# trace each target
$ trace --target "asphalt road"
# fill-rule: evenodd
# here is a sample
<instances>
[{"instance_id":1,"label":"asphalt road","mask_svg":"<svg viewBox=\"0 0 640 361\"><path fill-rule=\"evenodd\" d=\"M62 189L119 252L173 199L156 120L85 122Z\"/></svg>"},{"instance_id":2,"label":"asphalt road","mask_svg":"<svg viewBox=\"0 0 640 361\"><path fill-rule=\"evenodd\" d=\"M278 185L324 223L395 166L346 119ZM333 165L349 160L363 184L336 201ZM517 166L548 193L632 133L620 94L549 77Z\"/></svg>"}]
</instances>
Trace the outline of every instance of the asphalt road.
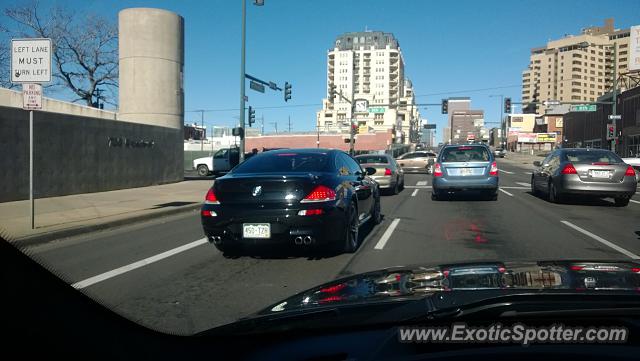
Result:
<instances>
[{"instance_id":1,"label":"asphalt road","mask_svg":"<svg viewBox=\"0 0 640 361\"><path fill-rule=\"evenodd\" d=\"M501 190L497 201L486 201L473 197L458 197L450 201L431 201L430 196L430 175L406 175L406 190L397 195L382 197L383 223L375 227L365 226L361 233L362 243L355 254L329 255L308 253L297 250L260 250L234 259L226 258L203 239L198 211L32 247L24 250L57 275L111 309L148 327L169 333L190 334L233 321L296 293L341 276L393 266L437 264L478 260L626 259L640 256L640 196L636 195L627 208L614 207L612 200L578 201L557 205L532 195L529 190L530 173L527 168L511 162L499 160Z\"/></svg>"}]
</instances>

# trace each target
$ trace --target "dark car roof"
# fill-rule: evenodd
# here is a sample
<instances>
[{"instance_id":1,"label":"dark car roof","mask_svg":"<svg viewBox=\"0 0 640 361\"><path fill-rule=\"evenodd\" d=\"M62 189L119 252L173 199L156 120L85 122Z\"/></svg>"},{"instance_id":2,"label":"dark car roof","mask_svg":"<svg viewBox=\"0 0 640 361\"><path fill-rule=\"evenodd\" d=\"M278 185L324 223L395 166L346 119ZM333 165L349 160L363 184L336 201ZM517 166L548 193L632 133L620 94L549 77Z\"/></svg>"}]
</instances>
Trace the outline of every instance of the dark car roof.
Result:
<instances>
[{"instance_id":1,"label":"dark car roof","mask_svg":"<svg viewBox=\"0 0 640 361\"><path fill-rule=\"evenodd\" d=\"M367 153L369 154L360 154L355 156L355 158L362 157L379 156L384 157L391 158L391 156L387 154Z\"/></svg>"},{"instance_id":2,"label":"dark car roof","mask_svg":"<svg viewBox=\"0 0 640 361\"><path fill-rule=\"evenodd\" d=\"M322 148L284 148L282 149L272 150L264 153L274 154L287 153L307 153L324 154L338 152L342 152L341 150Z\"/></svg>"}]
</instances>

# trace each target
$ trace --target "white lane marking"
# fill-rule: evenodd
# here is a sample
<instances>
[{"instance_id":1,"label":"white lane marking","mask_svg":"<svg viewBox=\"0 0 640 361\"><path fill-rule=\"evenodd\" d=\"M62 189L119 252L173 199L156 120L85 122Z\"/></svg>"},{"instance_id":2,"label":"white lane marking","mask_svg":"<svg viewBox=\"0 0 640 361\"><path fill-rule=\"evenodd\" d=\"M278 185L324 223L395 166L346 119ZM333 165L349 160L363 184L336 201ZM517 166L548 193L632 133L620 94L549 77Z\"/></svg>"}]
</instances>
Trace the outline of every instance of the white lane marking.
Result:
<instances>
[{"instance_id":1,"label":"white lane marking","mask_svg":"<svg viewBox=\"0 0 640 361\"><path fill-rule=\"evenodd\" d=\"M395 218L392 222L387 229L378 242L374 248L377 249L383 249L385 245L400 221L400 218Z\"/></svg>"},{"instance_id":2,"label":"white lane marking","mask_svg":"<svg viewBox=\"0 0 640 361\"><path fill-rule=\"evenodd\" d=\"M513 197L513 194L510 193L501 188L499 188L500 191L508 195L509 196Z\"/></svg>"},{"instance_id":3,"label":"white lane marking","mask_svg":"<svg viewBox=\"0 0 640 361\"><path fill-rule=\"evenodd\" d=\"M640 201L635 201L637 200L630 199L630 203L631 202L635 203L640 204Z\"/></svg>"},{"instance_id":4,"label":"white lane marking","mask_svg":"<svg viewBox=\"0 0 640 361\"><path fill-rule=\"evenodd\" d=\"M433 187L431 186L405 186L405 188L410 189L430 189Z\"/></svg>"},{"instance_id":5,"label":"white lane marking","mask_svg":"<svg viewBox=\"0 0 640 361\"><path fill-rule=\"evenodd\" d=\"M429 183L426 181L418 181L416 184L416 186L425 186Z\"/></svg>"},{"instance_id":6,"label":"white lane marking","mask_svg":"<svg viewBox=\"0 0 640 361\"><path fill-rule=\"evenodd\" d=\"M499 188L508 189L530 189L530 186L525 187L511 186L506 186L502 187L502 186Z\"/></svg>"},{"instance_id":7,"label":"white lane marking","mask_svg":"<svg viewBox=\"0 0 640 361\"><path fill-rule=\"evenodd\" d=\"M531 175L531 172L523 172L523 174L530 175Z\"/></svg>"},{"instance_id":8,"label":"white lane marking","mask_svg":"<svg viewBox=\"0 0 640 361\"><path fill-rule=\"evenodd\" d=\"M505 169L499 169L500 172L503 172L509 174L514 174L514 172L503 170Z\"/></svg>"},{"instance_id":9,"label":"white lane marking","mask_svg":"<svg viewBox=\"0 0 640 361\"><path fill-rule=\"evenodd\" d=\"M516 184L527 187L530 187L531 185L530 183L520 182L515 182Z\"/></svg>"},{"instance_id":10,"label":"white lane marking","mask_svg":"<svg viewBox=\"0 0 640 361\"><path fill-rule=\"evenodd\" d=\"M419 190L420 189L415 189L411 195L413 197L415 197L417 194Z\"/></svg>"},{"instance_id":11,"label":"white lane marking","mask_svg":"<svg viewBox=\"0 0 640 361\"><path fill-rule=\"evenodd\" d=\"M208 243L207 237L181 246L141 260L92 277L72 284L72 288L81 289L103 281L144 266L185 251L198 246Z\"/></svg>"},{"instance_id":12,"label":"white lane marking","mask_svg":"<svg viewBox=\"0 0 640 361\"><path fill-rule=\"evenodd\" d=\"M560 222L572 228L577 231L586 235L619 252L631 258L636 259L640 258L639 256L625 249L620 247L615 244L604 239L567 221L562 220L564 221Z\"/></svg>"}]
</instances>

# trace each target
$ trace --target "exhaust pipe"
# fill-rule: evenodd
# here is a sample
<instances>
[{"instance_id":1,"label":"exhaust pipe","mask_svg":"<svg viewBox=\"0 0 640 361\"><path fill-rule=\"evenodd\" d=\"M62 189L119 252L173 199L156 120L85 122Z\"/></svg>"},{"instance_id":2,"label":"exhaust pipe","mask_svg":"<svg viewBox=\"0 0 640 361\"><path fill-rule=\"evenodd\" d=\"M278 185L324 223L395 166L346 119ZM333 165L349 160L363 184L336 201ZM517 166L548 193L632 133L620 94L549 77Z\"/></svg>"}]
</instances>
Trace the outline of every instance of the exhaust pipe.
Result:
<instances>
[{"instance_id":1,"label":"exhaust pipe","mask_svg":"<svg viewBox=\"0 0 640 361\"><path fill-rule=\"evenodd\" d=\"M294 241L296 245L302 245L303 243L303 238L299 236L297 237L296 237Z\"/></svg>"},{"instance_id":2,"label":"exhaust pipe","mask_svg":"<svg viewBox=\"0 0 640 361\"><path fill-rule=\"evenodd\" d=\"M310 245L314 240L311 236L306 236L304 239L304 244L306 245Z\"/></svg>"}]
</instances>

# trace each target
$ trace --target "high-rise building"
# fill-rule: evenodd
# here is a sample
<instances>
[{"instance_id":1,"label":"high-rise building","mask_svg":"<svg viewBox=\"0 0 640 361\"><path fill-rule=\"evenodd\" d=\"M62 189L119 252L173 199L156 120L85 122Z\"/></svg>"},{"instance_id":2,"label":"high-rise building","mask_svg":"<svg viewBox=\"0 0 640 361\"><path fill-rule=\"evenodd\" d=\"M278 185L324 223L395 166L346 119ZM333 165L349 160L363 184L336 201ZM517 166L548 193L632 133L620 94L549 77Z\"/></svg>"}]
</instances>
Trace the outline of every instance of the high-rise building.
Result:
<instances>
[{"instance_id":1,"label":"high-rise building","mask_svg":"<svg viewBox=\"0 0 640 361\"><path fill-rule=\"evenodd\" d=\"M554 100L570 102L595 102L599 96L611 91L614 74L614 44L617 44L615 76L628 72L629 56L630 29L619 30L614 28L614 19L606 19L604 26L599 27L595 26L583 29L580 35L568 35L561 39L548 42L546 46L531 49L530 62L528 68L522 73L522 102L525 107L524 111L542 114L548 109L542 104L526 106L528 102L542 102L548 100Z\"/></svg>"},{"instance_id":2,"label":"high-rise building","mask_svg":"<svg viewBox=\"0 0 640 361\"><path fill-rule=\"evenodd\" d=\"M344 33L336 39L333 49L329 50L327 56L327 95L331 86L335 86L336 93L341 93L348 99L368 99L369 106L368 110L352 114L352 105L339 96L323 99L323 108L318 113L318 121L321 132L349 132L351 119L361 129L377 132L382 131L395 130L396 142L408 143L411 137L418 134L419 115L412 83L405 78L404 61L398 42L392 34L376 31Z\"/></svg>"},{"instance_id":3,"label":"high-rise building","mask_svg":"<svg viewBox=\"0 0 640 361\"><path fill-rule=\"evenodd\" d=\"M465 143L470 140L481 142L488 142L489 135L484 127L484 114L483 110L471 110L471 99L468 97L453 97L448 99L448 126L444 128L443 138L443 142L455 144Z\"/></svg>"}]
</instances>

